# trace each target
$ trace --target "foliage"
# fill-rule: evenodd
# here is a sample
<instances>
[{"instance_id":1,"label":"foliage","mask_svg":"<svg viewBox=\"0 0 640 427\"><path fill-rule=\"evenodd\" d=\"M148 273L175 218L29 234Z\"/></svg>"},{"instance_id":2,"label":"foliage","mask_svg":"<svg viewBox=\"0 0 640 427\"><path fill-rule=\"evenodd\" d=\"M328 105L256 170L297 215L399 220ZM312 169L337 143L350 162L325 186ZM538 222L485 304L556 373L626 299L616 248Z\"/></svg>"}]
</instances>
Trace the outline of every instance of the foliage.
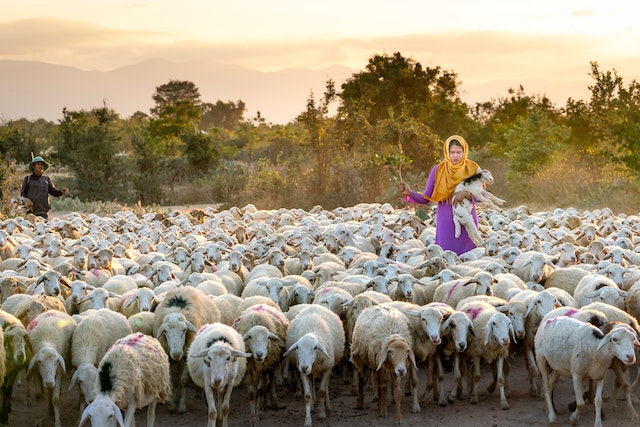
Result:
<instances>
[{"instance_id":1,"label":"foliage","mask_svg":"<svg viewBox=\"0 0 640 427\"><path fill-rule=\"evenodd\" d=\"M507 207L523 204L539 209L574 206L585 209L607 206L628 212L640 210L640 87L635 81L627 86L615 71L600 72L596 63L591 63L591 99L569 100L563 108L556 108L545 95L528 95L522 86L507 90L506 96L467 107L459 98L459 83L455 73L438 68L427 68L399 53L373 56L364 70L353 75L338 91L330 78L320 98L310 93L303 111L287 125L267 124L260 114L244 121L244 102L203 102L194 83L174 80L157 88L153 98L156 104L149 114L138 112L124 120L105 106L88 111L64 111L60 123L22 120L0 124L0 152L5 160L0 171L0 188L5 196L14 194L24 173L24 162L32 154L48 156L58 186L69 186L77 198L52 199L54 209L78 211L124 209L143 211L146 206L194 204L254 205L264 208L297 207L308 209L320 205L328 209L365 202L391 203L398 207L406 205L398 190L397 178L403 179L413 188L424 188L429 169L442 158L442 141L451 134L464 135L470 145L470 158L492 171L496 181L491 191L508 201ZM432 205L413 206L426 218L432 218Z\"/></svg>"},{"instance_id":2,"label":"foliage","mask_svg":"<svg viewBox=\"0 0 640 427\"><path fill-rule=\"evenodd\" d=\"M63 110L63 117L58 127L58 133L55 139L53 158L57 160L73 174L72 193L86 200L108 200L127 201L131 196L128 191L128 178L127 156L118 155L117 149L119 137L117 127L118 115L112 110L105 106L89 111L77 111Z\"/></svg>"}]
</instances>

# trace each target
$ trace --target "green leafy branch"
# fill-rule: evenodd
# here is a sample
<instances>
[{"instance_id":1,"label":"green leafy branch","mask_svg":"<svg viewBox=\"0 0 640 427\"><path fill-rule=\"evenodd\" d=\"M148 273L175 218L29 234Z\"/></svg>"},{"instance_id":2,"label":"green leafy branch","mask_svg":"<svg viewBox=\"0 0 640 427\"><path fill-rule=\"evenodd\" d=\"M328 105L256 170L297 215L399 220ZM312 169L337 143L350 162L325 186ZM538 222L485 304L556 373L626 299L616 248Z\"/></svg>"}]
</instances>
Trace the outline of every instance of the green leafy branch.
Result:
<instances>
[{"instance_id":1,"label":"green leafy branch","mask_svg":"<svg viewBox=\"0 0 640 427\"><path fill-rule=\"evenodd\" d=\"M391 154L385 155L374 154L371 160L375 165L382 166L386 166L391 167L393 171L397 173L397 178L400 181L404 181L402 175L402 169L403 165L408 165L412 163L412 160L403 152L401 144L397 146L393 147Z\"/></svg>"}]
</instances>

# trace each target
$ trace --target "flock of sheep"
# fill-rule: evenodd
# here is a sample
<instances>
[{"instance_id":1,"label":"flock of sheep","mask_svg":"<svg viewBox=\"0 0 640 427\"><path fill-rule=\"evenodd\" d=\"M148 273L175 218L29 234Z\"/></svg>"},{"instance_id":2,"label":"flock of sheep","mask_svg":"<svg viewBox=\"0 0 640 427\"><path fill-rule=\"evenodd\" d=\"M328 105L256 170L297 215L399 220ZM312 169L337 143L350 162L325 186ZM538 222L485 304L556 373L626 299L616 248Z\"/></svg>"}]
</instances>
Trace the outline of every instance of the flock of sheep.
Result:
<instances>
[{"instance_id":1,"label":"flock of sheep","mask_svg":"<svg viewBox=\"0 0 640 427\"><path fill-rule=\"evenodd\" d=\"M36 426L53 416L56 427L61 427L60 402L62 379L68 379L80 405L80 426L132 426L136 409L147 408L147 426L154 426L156 404L167 404L171 412L188 413L186 393L192 387L202 390L207 402L208 426L226 425L233 412L229 401L234 387L247 387L252 426L259 426L261 412L277 407L281 385L288 385L298 393L306 427L331 415L330 375L351 381L358 408L364 408L364 398L377 402L379 413L385 418L392 403L394 424L402 424L402 401L410 394L412 412L418 413L427 398L443 406L462 398L478 403L478 385L483 372L491 372L490 392L498 390L501 409L509 409L509 373L514 358L524 359L532 398L544 399L548 422L557 422L551 394L559 376L572 377L576 404L569 420L576 425L587 399L595 404L595 426L600 426L605 376L609 370L614 381L613 403L620 390L624 395L628 417L637 422L637 358L640 306L640 215L614 215L608 208L582 212L571 209L532 213L524 207L479 213L483 245L461 256L434 245L434 223L418 219L411 209L395 209L388 204L361 204L329 211L318 206L308 211L300 209L258 210L252 205L220 211L213 209L135 215L127 210L107 217L74 213L45 222L28 215L3 220L0 232L0 367L0 424L10 423L12 392L18 380L27 386L27 404L36 407ZM453 387L447 391L443 381L450 367Z\"/></svg>"}]
</instances>

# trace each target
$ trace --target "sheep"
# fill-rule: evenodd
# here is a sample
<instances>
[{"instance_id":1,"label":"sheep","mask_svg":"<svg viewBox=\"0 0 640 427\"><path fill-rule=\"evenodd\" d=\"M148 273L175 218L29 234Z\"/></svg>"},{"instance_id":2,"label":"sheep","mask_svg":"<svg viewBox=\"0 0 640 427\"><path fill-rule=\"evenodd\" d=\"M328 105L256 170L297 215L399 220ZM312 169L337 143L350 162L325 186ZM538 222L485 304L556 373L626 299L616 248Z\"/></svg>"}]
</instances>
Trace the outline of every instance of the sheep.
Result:
<instances>
[{"instance_id":1,"label":"sheep","mask_svg":"<svg viewBox=\"0 0 640 427\"><path fill-rule=\"evenodd\" d=\"M444 406L448 402L444 392L443 381L444 373L439 354L439 346L442 342L440 331L443 322L454 311L452 307L442 303L431 303L421 307L411 303L395 301L391 303L385 303L384 306L392 307L397 309L407 316L412 334L414 356L418 363L426 361L428 365L427 372L427 383L422 399L424 400L428 392L433 389L439 405Z\"/></svg>"},{"instance_id":2,"label":"sheep","mask_svg":"<svg viewBox=\"0 0 640 427\"><path fill-rule=\"evenodd\" d=\"M138 312L145 311L154 311L157 305L156 296L152 289L148 287L138 287L140 288L125 292L120 298L120 312L127 318Z\"/></svg>"},{"instance_id":3,"label":"sheep","mask_svg":"<svg viewBox=\"0 0 640 427\"><path fill-rule=\"evenodd\" d=\"M505 362L508 368L510 336L516 341L514 329L510 319L504 314L488 303L480 301L474 301L463 305L457 308L469 316L472 322L475 333L475 337L470 344L467 355L470 359L473 369L473 374L469 369L469 384L471 399L471 403L478 403L478 383L480 379L480 364L482 359L492 366L493 376L492 381L487 390L492 392L497 382L499 387L501 407L504 410L509 408L505 390L507 381L508 369L505 369Z\"/></svg>"},{"instance_id":4,"label":"sheep","mask_svg":"<svg viewBox=\"0 0 640 427\"><path fill-rule=\"evenodd\" d=\"M79 427L90 421L92 426L102 426L111 425L115 421L121 426L134 426L135 422L134 416L136 409L147 406L147 427L153 427L155 423L155 411L157 403L167 402L171 394L168 357L158 340L151 336L140 333L132 333L116 341L105 354L100 361L98 371L98 393L94 401L87 406L82 413ZM120 411L124 411L124 417Z\"/></svg>"},{"instance_id":5,"label":"sheep","mask_svg":"<svg viewBox=\"0 0 640 427\"><path fill-rule=\"evenodd\" d=\"M139 312L127 318L132 333L139 332L149 335L153 336L153 325L155 318L155 313L147 311Z\"/></svg>"},{"instance_id":6,"label":"sheep","mask_svg":"<svg viewBox=\"0 0 640 427\"><path fill-rule=\"evenodd\" d=\"M239 385L243 379L246 368L246 358L252 354L245 352L245 345L241 335L231 326L215 322L215 323L206 324L199 330L190 347L187 356L187 364L190 377L197 386L204 389L208 408L208 427L216 427L216 420L221 421L223 427L227 427L230 407L230 399L233 388Z\"/></svg>"},{"instance_id":7,"label":"sheep","mask_svg":"<svg viewBox=\"0 0 640 427\"><path fill-rule=\"evenodd\" d=\"M57 310L50 310L39 315L30 323L27 329L29 339L33 352L27 371L27 380L39 390L36 394L37 400L44 392L46 396L47 408L52 406L56 427L62 427L59 404L60 400L60 389L63 377L67 372L67 368L70 364L70 348L71 338L76 327L76 321L68 314ZM42 404L36 416L36 425L42 425L43 411Z\"/></svg>"},{"instance_id":8,"label":"sheep","mask_svg":"<svg viewBox=\"0 0 640 427\"><path fill-rule=\"evenodd\" d=\"M32 320L42 313L49 310L54 310L66 312L63 301L58 298L41 294L37 295L19 294L15 294L8 298L2 306L2 309L12 314L22 322L27 327Z\"/></svg>"},{"instance_id":9,"label":"sheep","mask_svg":"<svg viewBox=\"0 0 640 427\"><path fill-rule=\"evenodd\" d=\"M321 378L318 393L319 410L318 414L321 421L326 420L327 412L331 411L329 387L329 380L332 369L343 358L345 343L345 335L342 322L338 316L327 308L316 304L312 304L305 307L291 322L287 331L286 342L287 351L282 356L289 359L290 363L297 366L301 379L304 392L305 410L305 427L312 427L311 409L315 395L313 388L313 378L320 376Z\"/></svg>"},{"instance_id":10,"label":"sheep","mask_svg":"<svg viewBox=\"0 0 640 427\"><path fill-rule=\"evenodd\" d=\"M4 351L0 350L0 365L2 365L2 358L4 357L5 372L2 376L3 380L0 390L0 424L7 424L9 415L11 408L11 399L13 391L13 386L18 375L24 368L29 356L28 349L30 349L30 344L26 328L19 319L4 310L0 310L0 325L2 328L2 337L4 341Z\"/></svg>"},{"instance_id":11,"label":"sheep","mask_svg":"<svg viewBox=\"0 0 640 427\"><path fill-rule=\"evenodd\" d=\"M93 290L94 287L81 280L74 280L69 284L70 292L66 297L64 301L65 308L68 314L72 315L80 313L80 301L86 296L87 292Z\"/></svg>"},{"instance_id":12,"label":"sheep","mask_svg":"<svg viewBox=\"0 0 640 427\"><path fill-rule=\"evenodd\" d=\"M258 419L257 411L259 400L264 401L268 391L269 407L277 408L276 383L274 375L281 369L281 357L285 343L289 322L286 316L280 311L270 306L257 304L244 311L239 317L235 319L232 326L242 335L247 351L253 355L247 362L246 380L251 412L251 425L255 427Z\"/></svg>"},{"instance_id":13,"label":"sheep","mask_svg":"<svg viewBox=\"0 0 640 427\"><path fill-rule=\"evenodd\" d=\"M591 379L596 381L595 408L595 419L594 426L601 427L602 390L606 373L614 358L618 358L626 365L632 365L636 360L634 345L640 345L636 333L627 325L621 325L614 328L606 335L593 325L568 317L555 317L542 322L535 336L535 356L543 385L549 423L555 423L557 418L552 399L553 389L558 376L572 377L577 407L570 417L572 424L577 424L584 404L583 379Z\"/></svg>"},{"instance_id":14,"label":"sheep","mask_svg":"<svg viewBox=\"0 0 640 427\"><path fill-rule=\"evenodd\" d=\"M578 267L573 266L569 267L558 268L551 272L544 283L545 288L550 287L555 287L567 291L569 294L574 295L576 287L582 278L590 274L588 270Z\"/></svg>"},{"instance_id":15,"label":"sheep","mask_svg":"<svg viewBox=\"0 0 640 427\"><path fill-rule=\"evenodd\" d=\"M625 308L625 298L629 293L620 289L614 281L605 276L597 274L592 274L582 278L576 287L574 297L579 307L585 306L592 302L598 301L607 303L621 309Z\"/></svg>"},{"instance_id":16,"label":"sheep","mask_svg":"<svg viewBox=\"0 0 640 427\"><path fill-rule=\"evenodd\" d=\"M511 272L522 279L526 283L532 282L537 283L544 283L552 271L556 268L549 256L541 252L527 251L522 253L513 261Z\"/></svg>"},{"instance_id":17,"label":"sheep","mask_svg":"<svg viewBox=\"0 0 640 427\"><path fill-rule=\"evenodd\" d=\"M393 398L395 405L395 424L399 426L402 418L401 413L402 379L409 372L412 391L412 410L416 413L420 413L420 407L417 390L418 385L417 368L413 347L412 337L408 318L398 310L392 307L380 306L373 306L364 310L357 319L353 331L350 359L358 373L358 394L356 407L362 410L364 403L363 389L364 385L364 377L366 370L374 371L374 383L377 383L379 388L377 392L380 415L386 418L387 414L387 381L394 377Z\"/></svg>"},{"instance_id":18,"label":"sheep","mask_svg":"<svg viewBox=\"0 0 640 427\"><path fill-rule=\"evenodd\" d=\"M441 302L454 307L463 299L472 295L492 295L492 286L494 279L490 273L481 271L477 273L473 278L462 279L450 281L442 284L435 289L433 300L435 302Z\"/></svg>"},{"instance_id":19,"label":"sheep","mask_svg":"<svg viewBox=\"0 0 640 427\"><path fill-rule=\"evenodd\" d=\"M108 308L114 311L120 311L120 295L109 291L101 287L96 287L91 290L80 300L79 305L78 312L81 313L89 309L95 309Z\"/></svg>"},{"instance_id":20,"label":"sheep","mask_svg":"<svg viewBox=\"0 0 640 427\"><path fill-rule=\"evenodd\" d=\"M119 339L131 334L131 328L126 318L123 314L105 308L98 310L88 310L81 315L71 338L71 346L70 350L71 364L75 369L71 379L69 389L77 385L80 392L80 413L84 410L85 406L94 400L96 396L95 385L97 381L98 365L109 347Z\"/></svg>"},{"instance_id":21,"label":"sheep","mask_svg":"<svg viewBox=\"0 0 640 427\"><path fill-rule=\"evenodd\" d=\"M287 289L284 285L284 282L281 277L273 277L269 278L256 278L247 283L240 297L245 298L258 295L267 296L280 306L280 308L285 312L288 308L288 303L289 297Z\"/></svg>"},{"instance_id":22,"label":"sheep","mask_svg":"<svg viewBox=\"0 0 640 427\"><path fill-rule=\"evenodd\" d=\"M189 286L184 286L167 292L165 297L158 305L155 311L153 330L153 336L159 340L170 358L170 362L173 367L174 398L169 403L170 410L174 410L178 399L178 413L186 413L186 387L188 379L185 356L194 338L200 327L206 324L220 321L220 313L211 299L201 291Z\"/></svg>"}]
</instances>

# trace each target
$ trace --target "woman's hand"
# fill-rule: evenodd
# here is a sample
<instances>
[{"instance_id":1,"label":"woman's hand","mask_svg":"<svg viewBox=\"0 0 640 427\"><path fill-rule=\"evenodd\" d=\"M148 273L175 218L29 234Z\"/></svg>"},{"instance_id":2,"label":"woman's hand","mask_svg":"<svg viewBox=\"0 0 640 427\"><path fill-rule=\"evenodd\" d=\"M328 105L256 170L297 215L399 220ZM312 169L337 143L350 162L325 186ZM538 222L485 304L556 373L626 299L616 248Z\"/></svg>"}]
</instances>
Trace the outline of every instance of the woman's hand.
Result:
<instances>
[{"instance_id":1,"label":"woman's hand","mask_svg":"<svg viewBox=\"0 0 640 427\"><path fill-rule=\"evenodd\" d=\"M409 196L411 191L409 187L405 182L401 181L399 184L399 188L402 194L406 196Z\"/></svg>"}]
</instances>

